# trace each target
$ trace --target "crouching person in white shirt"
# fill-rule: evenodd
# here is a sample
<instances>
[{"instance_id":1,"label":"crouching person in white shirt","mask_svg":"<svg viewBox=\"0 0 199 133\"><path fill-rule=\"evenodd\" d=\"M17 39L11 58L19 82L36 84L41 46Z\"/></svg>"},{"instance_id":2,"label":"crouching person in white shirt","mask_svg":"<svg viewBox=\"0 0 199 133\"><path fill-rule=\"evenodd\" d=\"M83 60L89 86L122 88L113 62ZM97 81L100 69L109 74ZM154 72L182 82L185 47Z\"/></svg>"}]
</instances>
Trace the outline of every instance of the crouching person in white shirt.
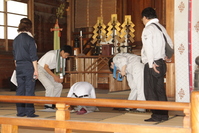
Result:
<instances>
[{"instance_id":1,"label":"crouching person in white shirt","mask_svg":"<svg viewBox=\"0 0 199 133\"><path fill-rule=\"evenodd\" d=\"M68 93L67 97L80 98L96 98L95 91L94 87L89 83L87 82L76 82L76 83L72 85ZM75 106L74 111L76 111L78 115L80 115L96 111L99 111L97 107L93 106L80 106L80 105L76 107Z\"/></svg>"}]
</instances>

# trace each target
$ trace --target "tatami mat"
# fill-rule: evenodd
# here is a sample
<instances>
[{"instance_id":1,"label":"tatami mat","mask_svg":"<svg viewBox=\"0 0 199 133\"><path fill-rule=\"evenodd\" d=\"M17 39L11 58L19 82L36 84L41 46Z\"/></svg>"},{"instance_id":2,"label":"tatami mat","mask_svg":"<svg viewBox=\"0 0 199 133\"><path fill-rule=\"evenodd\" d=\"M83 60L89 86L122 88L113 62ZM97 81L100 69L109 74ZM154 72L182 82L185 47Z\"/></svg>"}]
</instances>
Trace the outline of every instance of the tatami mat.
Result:
<instances>
[{"instance_id":1,"label":"tatami mat","mask_svg":"<svg viewBox=\"0 0 199 133\"><path fill-rule=\"evenodd\" d=\"M168 121L158 122L145 122L144 119L147 119L151 117L151 113L127 113L117 116L105 119L100 122L107 122L124 123L136 124L149 125L153 125L170 126L183 126L183 117L181 116L170 116Z\"/></svg>"}]
</instances>

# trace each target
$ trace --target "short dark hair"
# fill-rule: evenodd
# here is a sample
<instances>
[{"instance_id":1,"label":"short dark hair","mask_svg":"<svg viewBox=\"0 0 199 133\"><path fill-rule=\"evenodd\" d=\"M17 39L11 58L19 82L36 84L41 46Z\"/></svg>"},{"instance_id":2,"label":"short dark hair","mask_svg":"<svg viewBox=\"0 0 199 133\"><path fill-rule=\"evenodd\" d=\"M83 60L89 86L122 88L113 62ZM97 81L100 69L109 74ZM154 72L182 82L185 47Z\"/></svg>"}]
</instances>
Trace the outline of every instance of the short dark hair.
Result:
<instances>
[{"instance_id":1,"label":"short dark hair","mask_svg":"<svg viewBox=\"0 0 199 133\"><path fill-rule=\"evenodd\" d=\"M30 19L26 18L22 18L20 21L20 23L18 27L18 31L17 29L18 32L23 31L31 32L32 28L32 23Z\"/></svg>"},{"instance_id":2,"label":"short dark hair","mask_svg":"<svg viewBox=\"0 0 199 133\"><path fill-rule=\"evenodd\" d=\"M68 45L63 45L65 46L61 46L63 47L59 50L62 51L63 49L64 53L70 53L68 54L72 55L72 47Z\"/></svg>"},{"instance_id":3,"label":"short dark hair","mask_svg":"<svg viewBox=\"0 0 199 133\"><path fill-rule=\"evenodd\" d=\"M143 19L144 15L147 19L150 19L157 18L157 15L155 10L151 7L148 7L144 9L141 14Z\"/></svg>"},{"instance_id":4,"label":"short dark hair","mask_svg":"<svg viewBox=\"0 0 199 133\"><path fill-rule=\"evenodd\" d=\"M111 67L111 63L113 62L113 58L110 58L108 62L109 69L113 74L113 69Z\"/></svg>"}]
</instances>

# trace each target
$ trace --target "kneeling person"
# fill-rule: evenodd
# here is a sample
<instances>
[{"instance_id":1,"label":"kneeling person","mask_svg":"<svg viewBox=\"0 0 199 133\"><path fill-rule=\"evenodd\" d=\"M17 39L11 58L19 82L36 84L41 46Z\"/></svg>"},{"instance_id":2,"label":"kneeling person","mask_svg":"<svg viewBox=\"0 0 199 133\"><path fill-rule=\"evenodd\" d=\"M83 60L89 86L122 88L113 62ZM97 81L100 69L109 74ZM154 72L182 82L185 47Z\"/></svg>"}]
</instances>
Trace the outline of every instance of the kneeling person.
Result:
<instances>
[{"instance_id":1,"label":"kneeling person","mask_svg":"<svg viewBox=\"0 0 199 133\"><path fill-rule=\"evenodd\" d=\"M95 91L94 87L89 83L87 82L83 82L83 81L81 82L77 82L71 86L71 87L68 93L67 97L80 98L96 98ZM75 109L79 115L88 113L96 111L98 111L98 108L93 106L77 106Z\"/></svg>"}]
</instances>

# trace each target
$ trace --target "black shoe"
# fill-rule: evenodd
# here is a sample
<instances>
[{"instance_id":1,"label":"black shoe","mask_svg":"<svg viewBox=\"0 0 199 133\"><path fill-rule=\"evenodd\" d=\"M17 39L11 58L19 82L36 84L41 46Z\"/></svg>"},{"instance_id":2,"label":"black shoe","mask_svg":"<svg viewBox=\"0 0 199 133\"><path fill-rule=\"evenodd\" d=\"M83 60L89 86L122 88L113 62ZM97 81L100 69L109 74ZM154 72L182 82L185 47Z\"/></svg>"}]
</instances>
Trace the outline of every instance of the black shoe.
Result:
<instances>
[{"instance_id":1,"label":"black shoe","mask_svg":"<svg viewBox=\"0 0 199 133\"><path fill-rule=\"evenodd\" d=\"M162 118L163 121L167 121L169 119L167 118Z\"/></svg>"},{"instance_id":2,"label":"black shoe","mask_svg":"<svg viewBox=\"0 0 199 133\"><path fill-rule=\"evenodd\" d=\"M28 116L26 117L39 117L39 115L33 114Z\"/></svg>"},{"instance_id":3,"label":"black shoe","mask_svg":"<svg viewBox=\"0 0 199 133\"><path fill-rule=\"evenodd\" d=\"M53 107L46 105L44 107L45 109L49 108L54 109L56 107L51 106Z\"/></svg>"},{"instance_id":4,"label":"black shoe","mask_svg":"<svg viewBox=\"0 0 199 133\"><path fill-rule=\"evenodd\" d=\"M23 117L27 115L25 114L21 115L17 115L17 117Z\"/></svg>"},{"instance_id":5,"label":"black shoe","mask_svg":"<svg viewBox=\"0 0 199 133\"><path fill-rule=\"evenodd\" d=\"M127 111L126 110L125 108L113 108L113 110L123 111Z\"/></svg>"},{"instance_id":6,"label":"black shoe","mask_svg":"<svg viewBox=\"0 0 199 133\"><path fill-rule=\"evenodd\" d=\"M161 122L161 120L157 120L153 118L150 118L148 119L143 120L146 122Z\"/></svg>"},{"instance_id":7,"label":"black shoe","mask_svg":"<svg viewBox=\"0 0 199 133\"><path fill-rule=\"evenodd\" d=\"M52 104L52 108L55 109L56 107L56 105L54 104Z\"/></svg>"}]
</instances>

